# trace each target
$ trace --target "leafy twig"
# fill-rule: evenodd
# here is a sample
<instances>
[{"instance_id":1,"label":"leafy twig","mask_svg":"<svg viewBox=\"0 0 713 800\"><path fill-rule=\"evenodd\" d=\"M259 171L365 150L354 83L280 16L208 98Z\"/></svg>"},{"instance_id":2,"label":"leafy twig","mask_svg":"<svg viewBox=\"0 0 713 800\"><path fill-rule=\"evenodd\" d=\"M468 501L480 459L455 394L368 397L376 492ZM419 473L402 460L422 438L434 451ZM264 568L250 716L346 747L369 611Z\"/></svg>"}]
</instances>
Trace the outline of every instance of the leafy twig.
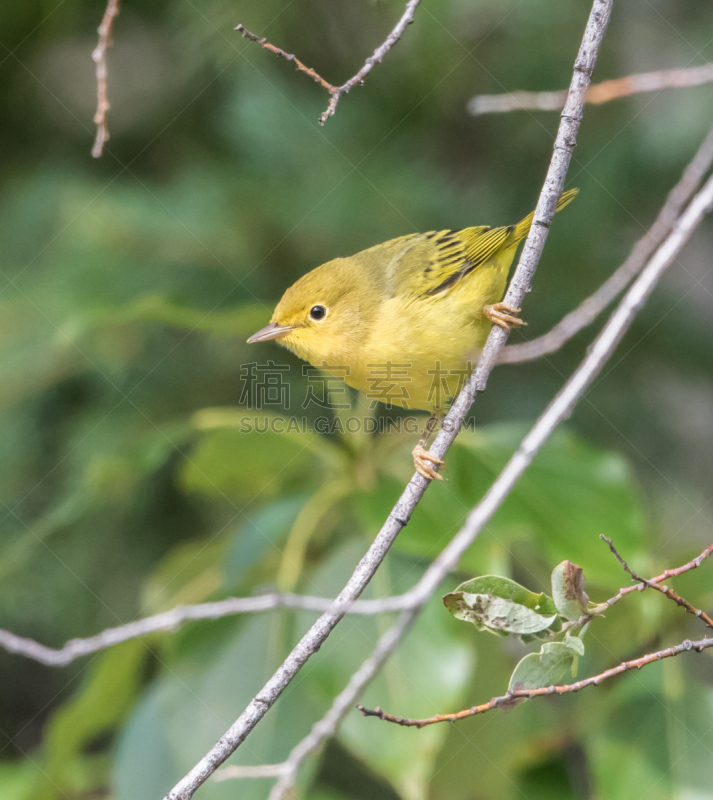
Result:
<instances>
[{"instance_id":1,"label":"leafy twig","mask_svg":"<svg viewBox=\"0 0 713 800\"><path fill-rule=\"evenodd\" d=\"M361 705L357 706L364 716L371 716L403 726L420 728L442 722L452 722L500 708L508 708L519 700L552 695L559 695L579 691L587 686L598 685L605 680L632 669L640 669L648 664L681 654L692 650L699 653L706 649L713 647L713 638L706 638L696 641L684 640L681 644L648 654L639 658L624 662L597 675L568 685L551 686L528 690L524 689L511 691L502 696L493 698L489 702L451 714L437 715L429 718L419 719L404 718L388 714L378 707L370 711Z\"/></svg>"},{"instance_id":2,"label":"leafy twig","mask_svg":"<svg viewBox=\"0 0 713 800\"><path fill-rule=\"evenodd\" d=\"M376 672L376 657L380 651L378 647L355 675L345 689L339 696L328 714L314 726L310 735L293 749L287 761L280 765L279 780L269 800L280 800L288 796L287 791L293 784L297 769L308 753L313 751L320 742L334 734L336 725L323 725L328 719L335 720L335 706L341 711L349 700L355 701L367 683ZM713 543L698 556L685 564L673 569L666 570L649 582L659 582L671 577L680 575L699 567L705 559L713 555ZM610 606L632 591L645 588L643 584L622 588L619 593L606 603ZM400 619L384 636L391 634L402 636L403 619ZM418 612L414 609L404 612L403 618L407 619ZM552 692L549 688L537 690L537 696ZM502 698L495 698L491 703L497 701L507 708L507 702ZM248 774L237 774L233 772L228 777L248 777ZM473 715L470 709L465 712L459 712L461 717ZM444 720L450 721L455 715L442 715ZM381 716L384 712L375 708L376 715ZM408 593L414 593L418 585ZM515 702L512 694L509 702ZM315 743L316 737L320 737L320 741ZM309 748L304 747L309 740ZM606 676L611 677L608 670ZM278 787L282 787L282 791L278 791ZM293 767L289 770L288 763ZM567 691L577 691L572 688Z\"/></svg>"},{"instance_id":3,"label":"leafy twig","mask_svg":"<svg viewBox=\"0 0 713 800\"><path fill-rule=\"evenodd\" d=\"M708 134L693 159L688 165L679 181L669 194L654 223L644 236L637 242L628 258L607 280L598 290L567 315L547 333L531 341L507 346L500 352L499 363L517 363L533 360L555 352L580 331L593 322L600 313L608 306L643 268L653 253L670 232L681 211L690 200L713 163L713 127Z\"/></svg>"},{"instance_id":4,"label":"leafy twig","mask_svg":"<svg viewBox=\"0 0 713 800\"><path fill-rule=\"evenodd\" d=\"M586 102L592 104L602 104L618 98L673 88L689 88L713 82L713 62L700 66L641 73L603 82L590 86L586 94ZM500 113L524 110L535 111L555 111L563 108L566 98L566 91L549 91L539 92L518 91L510 93L493 95L479 95L470 99L467 105L467 110L471 115L476 116L492 113Z\"/></svg>"},{"instance_id":5,"label":"leafy twig","mask_svg":"<svg viewBox=\"0 0 713 800\"><path fill-rule=\"evenodd\" d=\"M97 94L97 108L94 118L94 122L97 126L95 141L91 153L94 158L100 158L103 152L104 144L110 139L107 124L107 113L110 108L107 80L108 71L107 66L107 51L112 43L112 30L114 21L120 10L121 0L108 0L104 15L98 30L99 37L97 46L92 53L92 58L96 64Z\"/></svg>"},{"instance_id":6,"label":"leafy twig","mask_svg":"<svg viewBox=\"0 0 713 800\"><path fill-rule=\"evenodd\" d=\"M365 62L359 71L342 85L336 86L327 81L313 69L308 67L295 56L290 54L250 32L240 23L235 29L245 37L259 44L265 49L290 61L295 64L297 70L306 74L328 91L330 95L330 99L328 107L319 118L320 125L324 125L327 119L334 115L338 103L342 95L347 93L357 84L363 84L366 77L376 64L381 62L384 57L394 45L400 39L408 25L412 23L416 8L421 0L409 0L401 17L386 39Z\"/></svg>"}]
</instances>

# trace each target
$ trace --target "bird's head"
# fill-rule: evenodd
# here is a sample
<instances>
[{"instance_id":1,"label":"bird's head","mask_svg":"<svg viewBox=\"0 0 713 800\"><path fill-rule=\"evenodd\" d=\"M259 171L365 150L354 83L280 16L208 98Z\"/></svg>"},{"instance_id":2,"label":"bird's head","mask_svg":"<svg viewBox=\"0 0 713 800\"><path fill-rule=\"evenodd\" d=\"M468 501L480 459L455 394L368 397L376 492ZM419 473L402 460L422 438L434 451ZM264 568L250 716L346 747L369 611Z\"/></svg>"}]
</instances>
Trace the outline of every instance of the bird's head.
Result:
<instances>
[{"instance_id":1,"label":"bird's head","mask_svg":"<svg viewBox=\"0 0 713 800\"><path fill-rule=\"evenodd\" d=\"M349 354L353 352L362 331L367 310L365 301L372 295L360 277L360 272L350 258L334 260L316 268L302 277L286 291L276 307L269 324L248 339L248 343L260 342L274 339L300 357L320 367L323 362L334 365L348 363Z\"/></svg>"}]
</instances>

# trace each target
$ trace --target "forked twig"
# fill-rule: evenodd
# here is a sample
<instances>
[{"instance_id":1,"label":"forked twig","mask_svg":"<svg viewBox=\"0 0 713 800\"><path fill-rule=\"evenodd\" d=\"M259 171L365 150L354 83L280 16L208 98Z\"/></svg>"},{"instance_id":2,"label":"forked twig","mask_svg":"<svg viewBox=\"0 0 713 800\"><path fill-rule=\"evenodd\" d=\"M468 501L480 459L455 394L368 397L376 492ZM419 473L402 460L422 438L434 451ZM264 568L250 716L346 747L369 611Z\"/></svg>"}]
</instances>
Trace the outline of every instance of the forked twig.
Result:
<instances>
[{"instance_id":1,"label":"forked twig","mask_svg":"<svg viewBox=\"0 0 713 800\"><path fill-rule=\"evenodd\" d=\"M108 0L104 15L98 30L99 38L98 43L92 54L92 58L96 64L97 94L97 108L94 118L94 122L97 126L95 141L91 153L95 159L102 156L104 144L110 139L107 123L107 114L110 108L107 79L108 74L107 63L107 52L112 43L112 30L114 21L120 10L121 0Z\"/></svg>"},{"instance_id":2,"label":"forked twig","mask_svg":"<svg viewBox=\"0 0 713 800\"><path fill-rule=\"evenodd\" d=\"M713 555L713 543L703 551L700 555L683 565L674 569L666 570L659 575L649 579L649 583L655 584L659 584L668 578L678 576L694 569L698 568L705 559ZM645 584L641 583L622 588L617 594L605 602L609 608L628 594L635 591L642 591L647 588Z\"/></svg>"},{"instance_id":3,"label":"forked twig","mask_svg":"<svg viewBox=\"0 0 713 800\"><path fill-rule=\"evenodd\" d=\"M261 45L265 49L294 63L297 70L303 72L329 92L330 98L328 107L319 118L319 124L323 125L329 117L334 115L338 103L342 95L347 93L357 84L363 84L366 77L376 64L380 63L384 57L402 36L407 26L413 22L414 14L420 0L409 0L401 17L386 39L365 62L359 71L342 85L336 86L328 82L312 68L308 67L293 54L289 54L280 48L250 32L240 23L235 29L246 38Z\"/></svg>"},{"instance_id":4,"label":"forked twig","mask_svg":"<svg viewBox=\"0 0 713 800\"><path fill-rule=\"evenodd\" d=\"M403 726L420 728L442 722L452 722L487 712L497 708L509 708L524 699L555 694L559 695L578 691L586 686L598 685L605 680L633 668L639 669L647 664L692 650L699 652L713 646L713 638L693 642L686 640L677 646L667 648L632 660L626 661L595 676L570 684L529 689L512 690L483 704L449 714L439 714L428 718L418 719L406 718L385 712L379 707L369 711L362 705L355 706L365 716L371 716ZM667 587L659 585L660 575L653 579L646 579L633 572L626 562L617 551L611 539L600 535L625 570L639 585L623 589L604 605L610 606L634 589L650 588L660 592L712 627L710 618ZM713 551L713 544L696 558L679 568L666 571L663 575L678 575L698 567ZM579 621L578 626L587 624L597 613Z\"/></svg>"},{"instance_id":5,"label":"forked twig","mask_svg":"<svg viewBox=\"0 0 713 800\"><path fill-rule=\"evenodd\" d=\"M418 613L425 599L429 597L429 586L421 583L429 576L425 575L421 581L402 597L411 596L412 601L396 623L383 635L374 651L352 677L324 717L313 725L311 732L295 746L284 762L266 767L227 767L215 773L214 779L223 780L237 778L264 777L265 770L270 770L277 779L268 800L284 800L289 797L299 769L308 755L314 752L327 739L335 734L343 717L384 663L408 630ZM666 570L650 581L659 582L673 576L677 576L699 567L705 559L713 555L713 543L698 556L685 564L673 569ZM642 583L620 589L622 590L605 604L611 606L628 593L646 588ZM439 556L428 571L434 570L439 575L443 574L443 565L438 563L443 556ZM453 715L442 715L450 720Z\"/></svg>"},{"instance_id":6,"label":"forked twig","mask_svg":"<svg viewBox=\"0 0 713 800\"><path fill-rule=\"evenodd\" d=\"M238 24L235 28L245 38L258 44L265 49L293 63L296 69L306 74L318 83L330 93L337 91L338 89L324 79L313 69L308 67L293 54L290 54L267 41L265 37L260 38L255 34L246 29L242 24Z\"/></svg>"},{"instance_id":7,"label":"forked twig","mask_svg":"<svg viewBox=\"0 0 713 800\"><path fill-rule=\"evenodd\" d=\"M688 612L702 620L708 627L713 628L713 621L708 614L695 607L669 587L662 585L655 579L645 579L632 570L616 549L611 539L602 534L599 537L606 542L612 553L627 573L631 576L633 580L637 581L645 588L650 588L661 593L673 601ZM713 549L712 545L709 549Z\"/></svg>"}]
</instances>

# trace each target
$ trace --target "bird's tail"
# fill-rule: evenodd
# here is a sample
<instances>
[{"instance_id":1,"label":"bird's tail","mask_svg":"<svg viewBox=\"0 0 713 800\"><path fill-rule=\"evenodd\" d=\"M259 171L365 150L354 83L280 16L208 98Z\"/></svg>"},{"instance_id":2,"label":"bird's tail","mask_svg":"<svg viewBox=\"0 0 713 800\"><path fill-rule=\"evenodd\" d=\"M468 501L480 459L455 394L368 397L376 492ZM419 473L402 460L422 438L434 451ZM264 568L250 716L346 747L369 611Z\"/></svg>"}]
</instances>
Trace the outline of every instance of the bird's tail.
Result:
<instances>
[{"instance_id":1,"label":"bird's tail","mask_svg":"<svg viewBox=\"0 0 713 800\"><path fill-rule=\"evenodd\" d=\"M519 241L527 236L530 230L533 220L535 211L533 211L516 225L514 231L514 240ZM575 188L564 192L559 198L556 205L556 212L558 212L571 202L577 194L579 190Z\"/></svg>"}]
</instances>

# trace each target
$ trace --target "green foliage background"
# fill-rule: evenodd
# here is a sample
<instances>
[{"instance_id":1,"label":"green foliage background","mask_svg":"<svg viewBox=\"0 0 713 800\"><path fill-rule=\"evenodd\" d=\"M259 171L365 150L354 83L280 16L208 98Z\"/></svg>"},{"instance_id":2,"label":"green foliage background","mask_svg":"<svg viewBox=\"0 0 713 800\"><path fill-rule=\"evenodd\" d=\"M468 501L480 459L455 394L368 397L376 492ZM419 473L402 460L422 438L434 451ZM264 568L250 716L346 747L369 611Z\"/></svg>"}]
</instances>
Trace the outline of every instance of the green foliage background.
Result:
<instances>
[{"instance_id":1,"label":"green foliage background","mask_svg":"<svg viewBox=\"0 0 713 800\"><path fill-rule=\"evenodd\" d=\"M319 86L232 31L239 21L339 82L354 72L402 13L401 1L325 0L242 2L174 0L124 3L109 58L112 138L101 161L90 159L95 91L92 61L102 1L4 3L0 17L0 99L3 192L0 211L0 626L53 645L177 605L280 588L330 596L340 588L409 476L413 437L241 433L241 364L271 359L288 365L293 409L306 395L300 363L273 345L245 345L287 285L314 265L414 230L514 222L533 208L550 155L558 115L521 113L470 119L464 105L472 94L566 87L589 4L574 0L425 0L403 40L322 129L315 122L328 100ZM707 221L659 288L603 374L442 589L444 594L477 573L507 574L534 591L547 590L551 568L565 557L584 567L591 599L602 600L627 581L597 536L607 533L641 572L685 562L711 542L713 454L713 283L710 266L713 227ZM310 800L550 798L712 798L713 789L713 670L708 654L671 660L579 695L526 703L511 711L416 732L349 715L341 734L301 775L301 789ZM5 800L69 798L157 800L227 728L315 616L284 612L189 625L53 670L0 651L0 796ZM531 336L543 332L609 276L644 230L711 124L711 88L653 93L587 110L568 184L582 189L578 200L558 218L525 310ZM367 592L372 597L406 590L458 527L516 445L519 437L581 358L591 330L546 361L498 370L476 408L479 429L463 436L448 458L447 483L432 487ZM363 701L410 717L455 710L503 692L523 648L456 622L436 599ZM695 0L631 0L616 6L595 79L713 61L713 5ZM389 620L348 618L309 664L230 763L255 764L279 761L309 729L369 651ZM589 630L580 676L704 631L660 597L637 594ZM269 781L210 783L199 794L207 799L267 797ZM713 600L709 564L679 582L682 593L709 609Z\"/></svg>"}]
</instances>

